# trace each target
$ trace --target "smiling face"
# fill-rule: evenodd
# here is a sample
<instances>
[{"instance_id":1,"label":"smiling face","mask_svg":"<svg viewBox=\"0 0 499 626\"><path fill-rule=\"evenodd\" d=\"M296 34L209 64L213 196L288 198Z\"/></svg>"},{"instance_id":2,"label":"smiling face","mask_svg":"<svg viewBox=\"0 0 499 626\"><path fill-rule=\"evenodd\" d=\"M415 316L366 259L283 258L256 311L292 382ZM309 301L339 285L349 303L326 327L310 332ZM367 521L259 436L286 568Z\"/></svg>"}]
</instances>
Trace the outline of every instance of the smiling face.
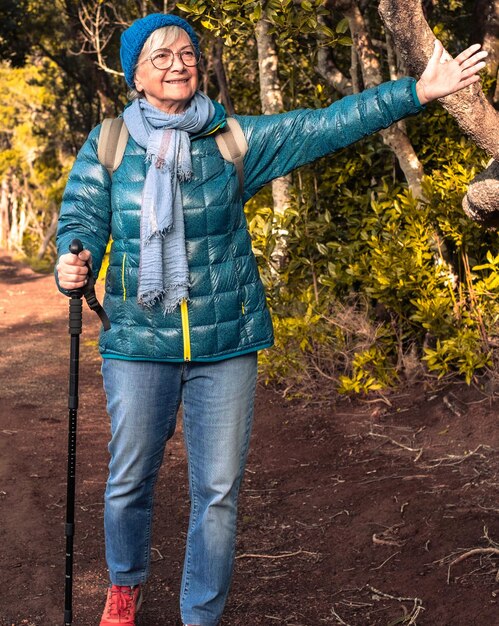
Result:
<instances>
[{"instance_id":1,"label":"smiling face","mask_svg":"<svg viewBox=\"0 0 499 626\"><path fill-rule=\"evenodd\" d=\"M174 27L169 27L159 30L166 31L166 37L159 38L155 31L146 43L139 57L135 75L135 88L150 104L167 113L179 113L183 112L196 92L199 83L197 66L187 67L178 54L174 55L173 63L169 69L164 70L156 68L148 57L152 56L157 49L167 48L176 53L189 49L194 50L190 38L182 29Z\"/></svg>"}]
</instances>

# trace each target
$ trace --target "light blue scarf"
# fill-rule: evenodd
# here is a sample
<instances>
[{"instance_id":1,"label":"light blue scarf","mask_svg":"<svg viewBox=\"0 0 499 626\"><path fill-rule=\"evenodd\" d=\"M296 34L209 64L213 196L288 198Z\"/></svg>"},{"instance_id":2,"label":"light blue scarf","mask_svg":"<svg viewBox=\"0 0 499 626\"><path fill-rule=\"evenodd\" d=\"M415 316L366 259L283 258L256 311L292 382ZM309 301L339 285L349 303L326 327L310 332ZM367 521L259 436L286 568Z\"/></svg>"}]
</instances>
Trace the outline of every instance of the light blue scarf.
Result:
<instances>
[{"instance_id":1,"label":"light blue scarf","mask_svg":"<svg viewBox=\"0 0 499 626\"><path fill-rule=\"evenodd\" d=\"M152 106L143 98L138 99L125 109L123 116L130 134L135 141L146 150L146 160L150 162L146 177L142 196L140 234L140 256L138 302L146 306L152 306L161 300L165 314L172 312L183 299L188 299L189 281L180 181L190 180L192 173L190 146L190 135L200 131L214 118L215 110L210 98L197 91L187 108L182 114L168 114Z\"/></svg>"}]
</instances>

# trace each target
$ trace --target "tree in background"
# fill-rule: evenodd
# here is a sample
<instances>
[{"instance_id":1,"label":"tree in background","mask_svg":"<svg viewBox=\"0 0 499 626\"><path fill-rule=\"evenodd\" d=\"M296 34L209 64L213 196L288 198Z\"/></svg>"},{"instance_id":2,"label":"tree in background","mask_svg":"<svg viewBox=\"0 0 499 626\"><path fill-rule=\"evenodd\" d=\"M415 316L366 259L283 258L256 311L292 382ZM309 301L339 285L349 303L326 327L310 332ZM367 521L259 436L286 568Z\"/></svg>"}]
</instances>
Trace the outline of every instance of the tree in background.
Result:
<instances>
[{"instance_id":1,"label":"tree in background","mask_svg":"<svg viewBox=\"0 0 499 626\"><path fill-rule=\"evenodd\" d=\"M497 93L499 0L423 0L315 0L173 1L129 0L118 3L108 0L56 1L49 5L36 0L6 1L0 10L0 51L6 84L19 84L0 109L0 137L5 155L1 161L0 232L2 244L31 253L48 249L62 186L68 166L88 132L104 116L117 115L125 100L118 58L120 31L132 20L151 11L175 11L202 25L204 56L202 63L203 89L233 112L261 114L301 107L325 106L339 97L409 72L417 77L428 59L436 35L453 55L477 39L490 51L484 91L477 86L441 102L451 115L437 105L430 105L425 114L400 124L293 175L283 194L265 189L247 205L250 227L276 321L277 348L264 366L269 378L286 379L289 393L313 393L325 378L342 391L368 391L434 371L439 377L457 370L470 382L477 371L494 370L499 340L497 331L499 276L498 233L478 227L462 210L487 224L497 219L497 161L487 162L498 154Z\"/></svg>"},{"instance_id":2,"label":"tree in background","mask_svg":"<svg viewBox=\"0 0 499 626\"><path fill-rule=\"evenodd\" d=\"M419 77L431 55L434 36L425 18L420 0L409 0L403 3L398 0L380 0L379 9L387 29L392 33L397 48L402 52L409 71ZM495 162L499 158L499 114L493 107L483 92L481 85L477 84L462 92L441 99L441 104L455 118L463 132L488 153ZM464 207L471 216L484 222L499 223L499 170L494 162L490 162L487 173L479 181L484 181L480 187L472 182L471 192L466 201ZM490 28L490 24L499 24L499 0L491 0L487 3L482 2L483 18L479 21L483 26L483 46L489 51L488 70L497 79L499 47L498 31ZM489 96L493 103L496 94Z\"/></svg>"},{"instance_id":3,"label":"tree in background","mask_svg":"<svg viewBox=\"0 0 499 626\"><path fill-rule=\"evenodd\" d=\"M64 181L61 177L61 171L68 172L71 161L64 153L64 139L67 129L58 111L63 86L56 68L50 61L40 59L35 63L18 68L0 67L0 75L4 93L0 109L0 135L3 147L0 157L0 246L18 252L43 257L55 233L59 204ZM53 246L50 254L56 253Z\"/></svg>"}]
</instances>

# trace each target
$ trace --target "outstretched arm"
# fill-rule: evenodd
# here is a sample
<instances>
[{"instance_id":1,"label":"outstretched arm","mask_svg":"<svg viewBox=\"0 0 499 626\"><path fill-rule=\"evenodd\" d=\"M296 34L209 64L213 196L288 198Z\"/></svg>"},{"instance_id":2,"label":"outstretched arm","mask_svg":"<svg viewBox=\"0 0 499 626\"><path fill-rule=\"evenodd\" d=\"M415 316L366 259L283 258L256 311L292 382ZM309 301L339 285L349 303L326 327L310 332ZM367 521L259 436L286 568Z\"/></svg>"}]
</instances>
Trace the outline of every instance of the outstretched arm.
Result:
<instances>
[{"instance_id":1,"label":"outstretched arm","mask_svg":"<svg viewBox=\"0 0 499 626\"><path fill-rule=\"evenodd\" d=\"M431 101L454 93L470 85L479 80L478 72L487 64L483 61L488 53L482 50L480 44L474 44L462 52L454 59L445 51L441 42L436 39L433 53L423 73L416 84L416 91L421 104L425 104Z\"/></svg>"}]
</instances>

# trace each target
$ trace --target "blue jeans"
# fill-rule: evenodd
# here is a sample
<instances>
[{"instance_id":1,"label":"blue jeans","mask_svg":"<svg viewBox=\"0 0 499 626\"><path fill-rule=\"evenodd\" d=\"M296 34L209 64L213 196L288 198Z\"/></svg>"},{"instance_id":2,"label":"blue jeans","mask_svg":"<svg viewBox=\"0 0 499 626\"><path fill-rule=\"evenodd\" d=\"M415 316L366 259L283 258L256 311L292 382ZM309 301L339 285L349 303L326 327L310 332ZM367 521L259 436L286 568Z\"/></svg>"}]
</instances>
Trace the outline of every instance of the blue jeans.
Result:
<instances>
[{"instance_id":1,"label":"blue jeans","mask_svg":"<svg viewBox=\"0 0 499 626\"><path fill-rule=\"evenodd\" d=\"M140 362L105 359L102 368L108 411L111 418L111 430L109 475L105 495L105 523L106 556L111 582L118 585L137 585L145 582L149 573L154 485L162 462L166 443L175 431L177 411L182 401L184 435L188 459L191 507L180 599L182 619L185 624L215 626L220 620L228 593L233 569L236 533L237 499L246 460L251 429L257 372L257 354L250 354L213 363L168 363Z\"/></svg>"}]
</instances>

